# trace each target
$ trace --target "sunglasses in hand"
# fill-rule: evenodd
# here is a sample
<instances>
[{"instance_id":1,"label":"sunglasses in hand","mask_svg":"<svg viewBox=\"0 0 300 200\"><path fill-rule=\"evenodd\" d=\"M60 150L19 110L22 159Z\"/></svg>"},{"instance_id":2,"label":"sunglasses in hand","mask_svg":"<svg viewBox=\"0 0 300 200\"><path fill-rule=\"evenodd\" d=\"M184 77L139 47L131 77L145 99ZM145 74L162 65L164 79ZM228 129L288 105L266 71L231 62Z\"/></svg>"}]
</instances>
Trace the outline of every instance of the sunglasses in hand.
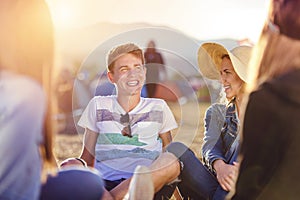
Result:
<instances>
[{"instance_id":1,"label":"sunglasses in hand","mask_svg":"<svg viewBox=\"0 0 300 200\"><path fill-rule=\"evenodd\" d=\"M127 113L123 115L121 114L120 120L121 124L123 124L125 126L122 131L122 135L125 136L132 137L131 130L130 122L130 118L128 113Z\"/></svg>"}]
</instances>

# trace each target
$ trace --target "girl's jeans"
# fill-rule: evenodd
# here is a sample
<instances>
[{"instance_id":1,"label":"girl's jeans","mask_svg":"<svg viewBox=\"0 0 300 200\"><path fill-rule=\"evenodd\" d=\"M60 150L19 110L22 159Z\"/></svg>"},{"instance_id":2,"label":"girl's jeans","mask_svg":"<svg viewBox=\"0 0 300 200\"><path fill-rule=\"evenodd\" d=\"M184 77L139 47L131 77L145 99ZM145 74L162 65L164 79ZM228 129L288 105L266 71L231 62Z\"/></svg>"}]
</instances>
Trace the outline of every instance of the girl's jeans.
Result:
<instances>
[{"instance_id":1,"label":"girl's jeans","mask_svg":"<svg viewBox=\"0 0 300 200\"><path fill-rule=\"evenodd\" d=\"M222 189L217 180L214 174L205 167L202 163L188 147L181 143L177 142L173 142L167 147L167 151L174 154L184 165L183 169L180 175L181 182L177 185L184 199L188 199L188 198L197 200L204 199L223 200L228 193Z\"/></svg>"}]
</instances>

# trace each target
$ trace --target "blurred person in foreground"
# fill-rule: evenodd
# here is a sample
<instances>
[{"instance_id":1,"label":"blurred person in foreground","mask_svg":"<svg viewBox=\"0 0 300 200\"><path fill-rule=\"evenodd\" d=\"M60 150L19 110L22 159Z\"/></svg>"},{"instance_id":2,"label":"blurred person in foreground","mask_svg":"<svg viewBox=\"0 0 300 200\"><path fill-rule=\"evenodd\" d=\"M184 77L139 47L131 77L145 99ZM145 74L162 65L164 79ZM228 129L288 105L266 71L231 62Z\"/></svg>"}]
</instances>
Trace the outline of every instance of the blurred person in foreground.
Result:
<instances>
[{"instance_id":1,"label":"blurred person in foreground","mask_svg":"<svg viewBox=\"0 0 300 200\"><path fill-rule=\"evenodd\" d=\"M46 4L43 0L29 0L25 1L17 0L2 0L0 3L0 25L1 29L0 36L0 135L0 155L1 159L0 168L0 199L11 200L35 200L39 199L42 181L48 180L47 175L51 176L56 173L57 168L54 156L52 150L52 136L53 132L52 119L52 75L54 42L53 37L53 27L49 10ZM70 199L86 199L92 195L96 198L90 198L100 200L103 190L103 184L101 176L95 174L91 176L95 181L91 182L92 178L87 178L85 173L80 173L76 176L70 176L66 174L64 181L71 180L76 183L76 188L84 188L85 194L73 188L72 192L68 192L69 185L61 184L59 189L55 185L56 190L53 194L64 194L65 196L61 198L40 198L43 199L67 199L66 196ZM81 185L82 180L94 185L98 190L92 190L86 185Z\"/></svg>"},{"instance_id":2,"label":"blurred person in foreground","mask_svg":"<svg viewBox=\"0 0 300 200\"><path fill-rule=\"evenodd\" d=\"M11 199L16 200L20 199L29 200L33 200L38 199L41 182L40 181L41 177L42 165L55 167L55 160L52 153L51 142L52 127L51 122L51 117L50 80L51 69L53 62L53 29L49 11L45 2L41 0L20 1L16 0L4 0L0 2L0 24L1 28L0 37L0 115L0 156L2 160L0 164L0 199ZM43 155L44 163L40 157L40 149Z\"/></svg>"},{"instance_id":3,"label":"blurred person in foreground","mask_svg":"<svg viewBox=\"0 0 300 200\"><path fill-rule=\"evenodd\" d=\"M49 175L46 182L42 185L41 189L40 200L67 200L65 199L80 200L86 199L91 200L101 200L103 195L103 191L104 187L101 175L98 171L91 168L87 167L85 161L79 158L69 158L62 161L60 165L60 168L55 175Z\"/></svg>"},{"instance_id":4,"label":"blurred person in foreground","mask_svg":"<svg viewBox=\"0 0 300 200\"><path fill-rule=\"evenodd\" d=\"M236 187L236 193L233 199L240 199L244 200L251 199L299 199L300 193L300 188L299 184L300 176L299 170L300 166L300 125L299 121L300 117L300 14L300 0L270 0L269 15L264 27L259 41L254 52L251 64L253 65L251 73L254 81L249 90L250 94L246 108L245 113L242 133L241 158L242 159Z\"/></svg>"},{"instance_id":5,"label":"blurred person in foreground","mask_svg":"<svg viewBox=\"0 0 300 200\"><path fill-rule=\"evenodd\" d=\"M227 105L218 103L211 105L206 112L204 121L205 125L204 140L202 148L203 162L194 156L194 153L182 143L171 143L167 148L168 152L174 153L184 165L183 170L180 175L181 182L177 185L184 199L224 199L228 192L232 190L234 182L238 173L238 166L237 159L239 147L239 129L240 125L239 120L241 114L240 109L244 93L243 87L248 81L247 70L252 48L248 46L239 46L229 51L222 45L215 43L203 43L199 49L198 54L198 61L199 67L203 75L210 79L221 80L223 86L228 100Z\"/></svg>"}]
</instances>

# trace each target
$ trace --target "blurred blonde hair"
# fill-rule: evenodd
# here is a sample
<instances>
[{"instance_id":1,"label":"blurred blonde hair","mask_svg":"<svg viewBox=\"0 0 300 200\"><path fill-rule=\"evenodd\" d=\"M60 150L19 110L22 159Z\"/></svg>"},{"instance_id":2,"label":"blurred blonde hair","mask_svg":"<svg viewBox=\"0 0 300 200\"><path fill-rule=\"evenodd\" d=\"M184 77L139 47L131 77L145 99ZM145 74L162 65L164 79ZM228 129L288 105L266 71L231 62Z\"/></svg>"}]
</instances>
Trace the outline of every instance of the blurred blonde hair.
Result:
<instances>
[{"instance_id":1,"label":"blurred blonde hair","mask_svg":"<svg viewBox=\"0 0 300 200\"><path fill-rule=\"evenodd\" d=\"M44 160L43 164L45 169L56 166L55 159L52 150L52 135L53 131L52 120L52 71L54 55L54 33L52 21L48 7L43 0L1 0L0 13L1 20L0 45L0 69L6 69L32 78L39 82L43 87L47 95L47 109L44 126L44 143L42 144L40 149Z\"/></svg>"},{"instance_id":2,"label":"blurred blonde hair","mask_svg":"<svg viewBox=\"0 0 300 200\"><path fill-rule=\"evenodd\" d=\"M277 18L273 15L275 15L281 11L279 8L276 12L274 7L275 5L274 0L270 0L269 16L265 23L265 24L258 42L254 49L253 55L251 59L248 73L250 74L250 83L247 87L247 92L250 92L254 90L261 84L295 68L300 67L300 40L295 39L294 36L299 36L297 33L298 29L300 29L296 24L290 23L285 23L281 22L280 26L273 23L274 18ZM293 16L298 16L300 19L299 10L296 6L288 12ZM298 1L289 1L285 0L284 5L288 3L292 4ZM289 33L281 32L283 29Z\"/></svg>"}]
</instances>

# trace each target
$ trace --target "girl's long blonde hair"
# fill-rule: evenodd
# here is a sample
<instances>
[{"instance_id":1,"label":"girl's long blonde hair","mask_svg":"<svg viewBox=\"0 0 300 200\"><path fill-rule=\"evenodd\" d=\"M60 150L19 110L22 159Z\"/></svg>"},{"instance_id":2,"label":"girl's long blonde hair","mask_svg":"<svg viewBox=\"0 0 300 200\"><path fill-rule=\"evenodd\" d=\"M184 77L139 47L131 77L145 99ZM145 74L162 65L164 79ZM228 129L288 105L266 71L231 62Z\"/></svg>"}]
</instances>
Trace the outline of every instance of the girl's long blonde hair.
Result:
<instances>
[{"instance_id":1,"label":"girl's long blonde hair","mask_svg":"<svg viewBox=\"0 0 300 200\"><path fill-rule=\"evenodd\" d=\"M43 161L44 168L55 166L55 159L52 150L52 135L53 131L52 118L52 74L54 54L54 31L49 9L45 2L42 0L1 0L0 13L0 18L1 27L0 36L0 69L6 69L32 78L39 82L43 87L47 95L47 109L44 126L44 141L40 148L44 162Z\"/></svg>"},{"instance_id":2,"label":"girl's long blonde hair","mask_svg":"<svg viewBox=\"0 0 300 200\"><path fill-rule=\"evenodd\" d=\"M254 90L261 84L293 69L300 67L300 40L290 37L289 35L293 36L297 35L299 31L295 23L281 23L280 26L275 25L273 21L275 17L276 12L280 12L280 10L275 11L274 4L274 0L270 1L269 10L269 15L266 21L260 37L258 42L253 51L249 69L248 73L251 79L251 83L247 87L247 92L250 92ZM290 10L291 16L299 16L300 19L299 10L297 6ZM289 30L288 33L281 33L281 29L285 30ZM288 3L292 4L297 2L289 1ZM283 3L287 3L287 1Z\"/></svg>"}]
</instances>

